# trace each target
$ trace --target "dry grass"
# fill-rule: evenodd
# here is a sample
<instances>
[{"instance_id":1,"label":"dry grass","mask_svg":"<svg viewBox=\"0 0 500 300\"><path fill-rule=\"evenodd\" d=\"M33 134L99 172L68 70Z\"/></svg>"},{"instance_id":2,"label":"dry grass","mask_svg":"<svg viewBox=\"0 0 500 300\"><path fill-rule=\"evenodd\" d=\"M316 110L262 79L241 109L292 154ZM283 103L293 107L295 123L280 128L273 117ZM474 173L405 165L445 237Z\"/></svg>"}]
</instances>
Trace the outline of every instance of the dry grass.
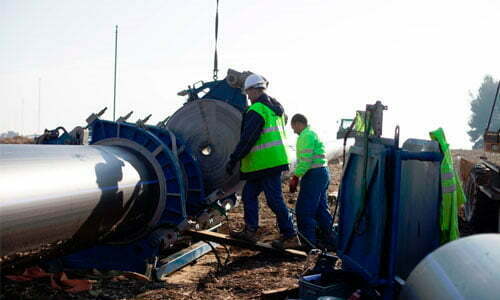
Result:
<instances>
[{"instance_id":1,"label":"dry grass","mask_svg":"<svg viewBox=\"0 0 500 300\"><path fill-rule=\"evenodd\" d=\"M29 138L21 136L15 136L17 137L7 138L1 138L0 140L0 144L33 144L34 142L35 141L31 138Z\"/></svg>"}]
</instances>

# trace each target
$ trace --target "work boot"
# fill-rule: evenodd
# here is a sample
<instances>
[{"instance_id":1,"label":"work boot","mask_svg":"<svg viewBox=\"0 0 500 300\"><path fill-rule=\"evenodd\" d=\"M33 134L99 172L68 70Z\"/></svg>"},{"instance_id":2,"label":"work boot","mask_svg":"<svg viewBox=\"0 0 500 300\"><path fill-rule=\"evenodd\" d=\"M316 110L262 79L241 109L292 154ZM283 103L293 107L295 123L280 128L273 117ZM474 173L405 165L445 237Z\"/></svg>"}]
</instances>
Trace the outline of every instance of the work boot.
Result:
<instances>
[{"instance_id":1,"label":"work boot","mask_svg":"<svg viewBox=\"0 0 500 300\"><path fill-rule=\"evenodd\" d=\"M240 231L232 231L230 232L230 236L236 239L244 240L250 242L254 243L258 241L257 240L256 231L255 231L245 228L244 230Z\"/></svg>"},{"instance_id":2,"label":"work boot","mask_svg":"<svg viewBox=\"0 0 500 300\"><path fill-rule=\"evenodd\" d=\"M283 249L301 249L301 244L299 239L297 235L294 235L288 238L280 237L280 239L272 241L271 244L274 248Z\"/></svg>"}]
</instances>

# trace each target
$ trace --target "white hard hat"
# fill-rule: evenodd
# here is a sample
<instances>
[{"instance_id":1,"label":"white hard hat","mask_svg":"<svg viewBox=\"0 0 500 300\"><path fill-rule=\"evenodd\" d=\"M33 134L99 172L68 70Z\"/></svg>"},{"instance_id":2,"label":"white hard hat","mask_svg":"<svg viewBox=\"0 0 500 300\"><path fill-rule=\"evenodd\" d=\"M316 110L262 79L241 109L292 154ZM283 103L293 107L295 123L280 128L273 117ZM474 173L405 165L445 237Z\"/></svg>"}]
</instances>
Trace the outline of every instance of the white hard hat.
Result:
<instances>
[{"instance_id":1,"label":"white hard hat","mask_svg":"<svg viewBox=\"0 0 500 300\"><path fill-rule=\"evenodd\" d=\"M251 74L245 79L244 86L244 90L246 90L250 88L267 88L268 83L266 79L265 81L265 78L259 75L255 74Z\"/></svg>"}]
</instances>

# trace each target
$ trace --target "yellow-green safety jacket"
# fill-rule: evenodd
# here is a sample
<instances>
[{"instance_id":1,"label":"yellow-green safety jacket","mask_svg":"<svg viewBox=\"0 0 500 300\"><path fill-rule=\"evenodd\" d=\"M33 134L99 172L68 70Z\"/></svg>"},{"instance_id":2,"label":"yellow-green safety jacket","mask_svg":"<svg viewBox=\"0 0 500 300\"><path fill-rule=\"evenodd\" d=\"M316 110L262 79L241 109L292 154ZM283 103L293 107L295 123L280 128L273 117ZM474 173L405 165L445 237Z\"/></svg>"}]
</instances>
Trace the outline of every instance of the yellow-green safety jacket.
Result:
<instances>
[{"instance_id":1,"label":"yellow-green safety jacket","mask_svg":"<svg viewBox=\"0 0 500 300\"><path fill-rule=\"evenodd\" d=\"M296 176L300 177L306 174L309 169L323 167L327 165L324 146L320 140L315 132L311 130L308 125L300 134L297 140L296 147L297 160L297 164L294 172Z\"/></svg>"},{"instance_id":2,"label":"yellow-green safety jacket","mask_svg":"<svg viewBox=\"0 0 500 300\"><path fill-rule=\"evenodd\" d=\"M453 166L452 156L442 128L438 128L437 130L430 132L431 139L436 141L439 143L441 151L444 156L440 166L442 199L440 211L441 244L443 244L459 238L460 236L458 225L458 208L467 201L458 176Z\"/></svg>"},{"instance_id":3,"label":"yellow-green safety jacket","mask_svg":"<svg viewBox=\"0 0 500 300\"><path fill-rule=\"evenodd\" d=\"M259 114L263 118L265 123L260 136L250 151L241 161L240 171L246 173L258 171L271 168L289 163L289 158L285 144L286 138L284 127L285 125L285 120L283 116L279 116L271 109L263 103L256 102L249 107L248 111L252 110Z\"/></svg>"},{"instance_id":4,"label":"yellow-green safety jacket","mask_svg":"<svg viewBox=\"0 0 500 300\"><path fill-rule=\"evenodd\" d=\"M367 114L367 119L368 117L367 123L370 119L370 112L358 111L357 110L356 115L354 121L354 131L357 132L364 133L366 129L365 127L365 114ZM369 126L370 130L369 133L370 135L374 135L374 129L370 126ZM369 125L370 124L366 124L367 125Z\"/></svg>"}]
</instances>

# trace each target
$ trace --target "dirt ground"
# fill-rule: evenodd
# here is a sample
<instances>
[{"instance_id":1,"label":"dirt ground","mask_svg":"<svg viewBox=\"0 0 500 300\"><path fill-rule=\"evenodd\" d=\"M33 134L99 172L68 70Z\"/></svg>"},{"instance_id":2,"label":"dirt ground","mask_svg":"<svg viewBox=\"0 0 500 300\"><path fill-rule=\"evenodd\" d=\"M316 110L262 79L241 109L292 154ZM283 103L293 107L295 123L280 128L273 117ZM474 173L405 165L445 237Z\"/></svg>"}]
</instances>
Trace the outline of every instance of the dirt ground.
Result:
<instances>
[{"instance_id":1,"label":"dirt ground","mask_svg":"<svg viewBox=\"0 0 500 300\"><path fill-rule=\"evenodd\" d=\"M500 153L488 153L481 150L452 150L452 152L455 163L458 159L463 158L470 161L474 163L478 163L480 161L481 157L485 157L490 161L498 165L500 165Z\"/></svg>"},{"instance_id":2,"label":"dirt ground","mask_svg":"<svg viewBox=\"0 0 500 300\"><path fill-rule=\"evenodd\" d=\"M1 138L0 140L0 144L33 144L34 142L34 140L30 138L19 136L15 136L17 137L9 138Z\"/></svg>"},{"instance_id":3,"label":"dirt ground","mask_svg":"<svg viewBox=\"0 0 500 300\"><path fill-rule=\"evenodd\" d=\"M301 259L284 257L233 247L228 247L231 253L228 264L218 274L216 257L213 253L209 253L193 264L186 267L169 276L166 282L156 282L124 277L114 273L102 274L97 275L92 272L69 272L68 277L73 278L84 278L93 280L91 291L72 294L51 288L49 279L45 278L26 282L14 282L2 277L0 300L15 299L245 299L260 298L261 291L285 287L298 287L298 279L305 266L305 261ZM259 239L264 242L268 242L278 237L275 217L265 203L261 194ZM243 208L240 204L229 213L229 223L224 230L241 228L243 224ZM341 165L337 160L335 164L331 164L332 181L329 192L337 191L341 172ZM288 187L284 184L284 191L285 201L289 207L294 207L296 194L288 194ZM221 259L225 260L227 253L225 249L221 247L216 250Z\"/></svg>"}]
</instances>

